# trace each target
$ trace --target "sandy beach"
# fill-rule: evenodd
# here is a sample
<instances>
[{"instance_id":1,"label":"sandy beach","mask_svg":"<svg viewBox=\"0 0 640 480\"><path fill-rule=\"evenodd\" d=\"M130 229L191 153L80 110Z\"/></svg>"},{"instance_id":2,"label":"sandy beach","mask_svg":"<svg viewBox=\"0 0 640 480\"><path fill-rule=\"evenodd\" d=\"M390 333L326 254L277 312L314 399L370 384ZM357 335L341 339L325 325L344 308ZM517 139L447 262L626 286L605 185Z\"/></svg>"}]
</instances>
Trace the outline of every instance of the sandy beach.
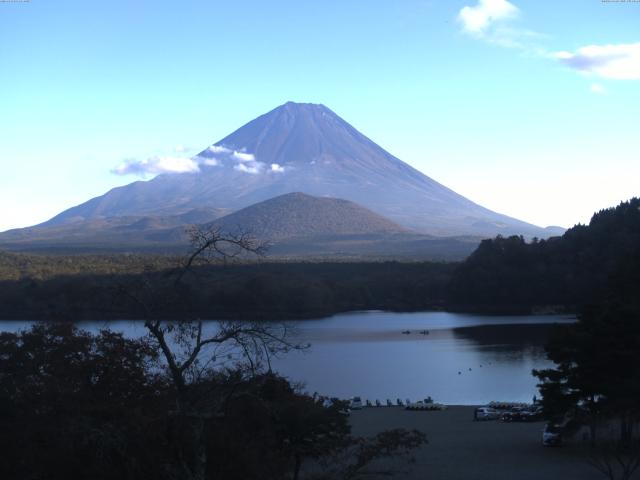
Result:
<instances>
[{"instance_id":1,"label":"sandy beach","mask_svg":"<svg viewBox=\"0 0 640 480\"><path fill-rule=\"evenodd\" d=\"M581 439L570 440L561 447L542 447L541 439L544 422L524 423L506 423L498 421L473 422L473 406L452 406L444 411L407 411L400 407L366 408L352 412L350 418L354 434L366 436L373 435L380 431L393 428L415 428L426 433L429 443L415 452L415 464L405 467L411 471L393 478L414 479L449 480L597 480L604 477L587 463L588 448Z\"/></svg>"}]
</instances>

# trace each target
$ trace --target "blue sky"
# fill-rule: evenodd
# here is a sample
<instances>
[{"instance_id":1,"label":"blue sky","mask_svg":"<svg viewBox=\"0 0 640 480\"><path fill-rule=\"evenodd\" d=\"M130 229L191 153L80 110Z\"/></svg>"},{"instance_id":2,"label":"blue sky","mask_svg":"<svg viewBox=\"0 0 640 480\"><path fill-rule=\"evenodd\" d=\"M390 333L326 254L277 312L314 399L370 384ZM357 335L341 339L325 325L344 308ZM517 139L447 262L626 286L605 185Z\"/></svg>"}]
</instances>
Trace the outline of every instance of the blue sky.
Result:
<instances>
[{"instance_id":1,"label":"blue sky","mask_svg":"<svg viewBox=\"0 0 640 480\"><path fill-rule=\"evenodd\" d=\"M126 159L189 157L189 149L201 150L255 117L287 101L323 103L390 152L435 179L484 206L540 225L569 225L588 221L594 211L640 194L640 3L581 0L545 1L540 0L384 1L371 0L306 2L296 1L114 1L106 2L32 0L26 3L0 3L0 203L0 230L37 223L109 189L139 179L111 172Z\"/></svg>"}]
</instances>

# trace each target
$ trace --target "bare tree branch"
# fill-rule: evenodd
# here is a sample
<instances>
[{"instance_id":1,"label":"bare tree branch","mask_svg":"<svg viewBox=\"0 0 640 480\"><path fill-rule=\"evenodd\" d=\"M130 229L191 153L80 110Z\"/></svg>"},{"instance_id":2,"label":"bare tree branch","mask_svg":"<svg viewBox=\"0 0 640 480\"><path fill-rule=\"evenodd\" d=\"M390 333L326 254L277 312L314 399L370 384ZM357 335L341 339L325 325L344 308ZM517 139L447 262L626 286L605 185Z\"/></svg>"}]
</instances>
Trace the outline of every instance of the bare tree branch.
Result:
<instances>
[{"instance_id":1,"label":"bare tree branch","mask_svg":"<svg viewBox=\"0 0 640 480\"><path fill-rule=\"evenodd\" d=\"M610 480L629 480L640 466L640 441L634 439L631 443L626 445L620 442L603 442L593 448L586 462L597 470Z\"/></svg>"},{"instance_id":2,"label":"bare tree branch","mask_svg":"<svg viewBox=\"0 0 640 480\"><path fill-rule=\"evenodd\" d=\"M184 276L191 268L198 258L208 262L212 259L221 260L226 262L229 258L234 258L243 253L252 254L256 256L261 257L265 255L268 247L268 243L256 239L246 232L242 232L234 234L227 233L223 233L220 227L212 226L205 229L194 227L188 231L193 249L192 253L188 256L183 266L176 279L176 284L180 282Z\"/></svg>"},{"instance_id":3,"label":"bare tree branch","mask_svg":"<svg viewBox=\"0 0 640 480\"><path fill-rule=\"evenodd\" d=\"M164 296L150 286L149 282L143 280L140 291L136 293L129 288L122 288L120 292L140 307L145 317L145 326L150 335L156 342L164 358L177 394L176 401L177 406L176 419L189 439L190 451L186 453L178 446L178 454L182 479L204 480L207 466L204 420L216 414L217 409L224 408L224 402L219 402L219 395L202 394L198 381L210 364L212 369L224 365L225 361L216 364L217 347L229 345L227 363L233 359L233 354L237 353L248 362L251 374L255 375L260 367L262 358L266 358L271 370L270 356L305 347L297 345L289 339L289 329L284 325L251 322L221 321L211 325L213 331L207 331L203 322L186 315L173 321L161 320L164 316L163 306L173 306L171 302L182 302L189 306L182 296L183 280L199 260L207 262L215 260L224 262L244 254L260 257L265 254L267 245L244 233L229 235L214 226L206 229L193 228L190 233L193 250L182 266L171 274L176 276L173 282L174 295ZM206 351L209 346L216 347L207 357ZM202 367L201 357L206 358Z\"/></svg>"}]
</instances>

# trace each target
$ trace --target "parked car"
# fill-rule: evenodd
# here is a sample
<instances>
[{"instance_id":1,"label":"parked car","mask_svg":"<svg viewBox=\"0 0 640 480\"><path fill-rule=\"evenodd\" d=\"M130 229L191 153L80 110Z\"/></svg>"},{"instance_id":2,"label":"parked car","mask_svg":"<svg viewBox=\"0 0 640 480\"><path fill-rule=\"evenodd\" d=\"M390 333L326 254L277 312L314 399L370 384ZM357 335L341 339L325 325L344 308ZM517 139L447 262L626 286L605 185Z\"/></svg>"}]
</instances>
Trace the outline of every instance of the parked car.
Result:
<instances>
[{"instance_id":1,"label":"parked car","mask_svg":"<svg viewBox=\"0 0 640 480\"><path fill-rule=\"evenodd\" d=\"M508 411L501 413L500 420L504 422L508 422L521 421L524 410L524 409L519 408L515 408Z\"/></svg>"},{"instance_id":2,"label":"parked car","mask_svg":"<svg viewBox=\"0 0 640 480\"><path fill-rule=\"evenodd\" d=\"M528 421L532 419L531 412L524 408L514 408L502 413L500 419L505 422L524 422Z\"/></svg>"},{"instance_id":3,"label":"parked car","mask_svg":"<svg viewBox=\"0 0 640 480\"><path fill-rule=\"evenodd\" d=\"M542 407L532 407L526 408L518 407L502 413L501 420L505 422L532 422L540 420L542 416Z\"/></svg>"},{"instance_id":4,"label":"parked car","mask_svg":"<svg viewBox=\"0 0 640 480\"><path fill-rule=\"evenodd\" d=\"M547 423L543 431L542 438L542 444L545 446L558 446L562 444L562 436L563 430L562 426L554 423Z\"/></svg>"},{"instance_id":5,"label":"parked car","mask_svg":"<svg viewBox=\"0 0 640 480\"><path fill-rule=\"evenodd\" d=\"M475 409L474 414L474 420L478 421L491 420L496 420L500 418L501 413L497 410L487 407L480 407Z\"/></svg>"},{"instance_id":6,"label":"parked car","mask_svg":"<svg viewBox=\"0 0 640 480\"><path fill-rule=\"evenodd\" d=\"M363 403L361 397L357 396L352 398L350 404L350 408L354 410L362 409L363 407Z\"/></svg>"}]
</instances>

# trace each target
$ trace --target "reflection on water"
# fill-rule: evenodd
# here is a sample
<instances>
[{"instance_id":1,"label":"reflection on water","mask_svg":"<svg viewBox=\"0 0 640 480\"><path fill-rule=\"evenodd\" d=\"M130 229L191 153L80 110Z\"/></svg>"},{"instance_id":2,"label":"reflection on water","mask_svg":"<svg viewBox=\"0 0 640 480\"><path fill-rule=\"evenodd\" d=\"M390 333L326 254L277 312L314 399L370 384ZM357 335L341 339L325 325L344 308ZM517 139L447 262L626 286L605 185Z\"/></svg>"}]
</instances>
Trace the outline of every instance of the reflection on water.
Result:
<instances>
[{"instance_id":1,"label":"reflection on water","mask_svg":"<svg viewBox=\"0 0 640 480\"><path fill-rule=\"evenodd\" d=\"M311 342L312 346L309 353L295 353L275 362L276 369L293 380L306 381L306 390L346 398L357 395L368 399L407 398L414 400L430 396L441 402L451 404L481 404L494 400L517 401L530 401L536 393L536 380L531 374L532 370L550 366L544 355L544 345L555 323L573 322L571 318L555 316L496 317L452 314L443 312L400 314L381 312L364 312L333 317L320 321L299 323L297 334L301 340Z\"/></svg>"},{"instance_id":2,"label":"reflection on water","mask_svg":"<svg viewBox=\"0 0 640 480\"><path fill-rule=\"evenodd\" d=\"M516 401L530 401L536 392L536 381L530 370L551 366L544 356L544 345L555 323L573 322L573 318L557 316L523 316L501 317L455 314L443 312L400 313L380 312L356 312L323 319L294 322L296 339L301 343L311 343L310 350L303 352L294 352L273 361L274 369L296 382L304 382L308 391L344 398L359 396L369 399L420 399L430 396L437 401L449 404L481 404L493 400ZM119 321L115 322L81 322L80 327L92 331L108 327L134 337L146 334L142 322ZM2 322L0 330L13 331L26 327L32 322ZM208 328L216 328L213 320Z\"/></svg>"}]
</instances>

